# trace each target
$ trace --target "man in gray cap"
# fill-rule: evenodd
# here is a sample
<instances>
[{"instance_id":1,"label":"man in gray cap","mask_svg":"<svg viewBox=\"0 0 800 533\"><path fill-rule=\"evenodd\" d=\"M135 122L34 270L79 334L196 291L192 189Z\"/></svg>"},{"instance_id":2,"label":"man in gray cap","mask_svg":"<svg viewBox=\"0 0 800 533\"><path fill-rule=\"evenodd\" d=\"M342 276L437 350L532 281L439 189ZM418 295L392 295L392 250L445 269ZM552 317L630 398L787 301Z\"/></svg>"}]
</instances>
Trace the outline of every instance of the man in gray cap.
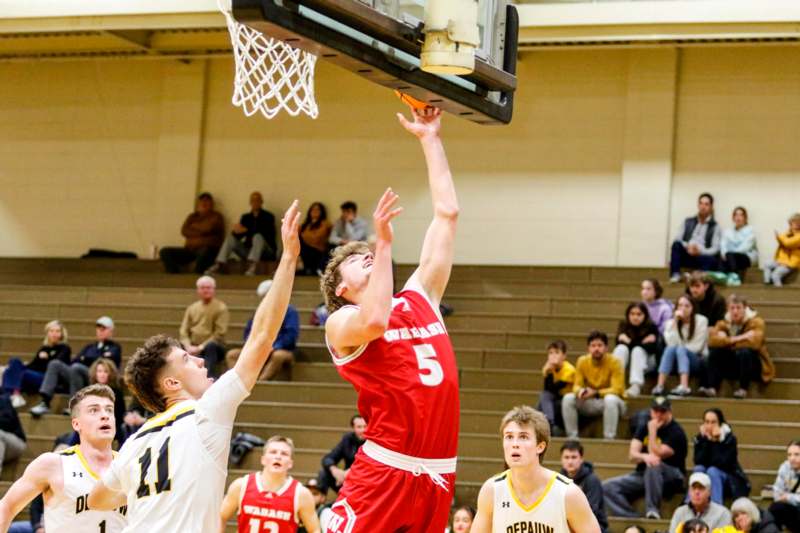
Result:
<instances>
[{"instance_id":1,"label":"man in gray cap","mask_svg":"<svg viewBox=\"0 0 800 533\"><path fill-rule=\"evenodd\" d=\"M675 533L680 525L688 520L696 518L704 521L708 526L710 531L732 524L732 517L730 511L722 505L715 503L711 501L711 479L706 473L696 472L689 477L689 502L677 508L672 517L669 532Z\"/></svg>"},{"instance_id":2,"label":"man in gray cap","mask_svg":"<svg viewBox=\"0 0 800 533\"><path fill-rule=\"evenodd\" d=\"M109 316L102 316L95 321L96 342L86 344L69 365L57 360L51 361L47 368L42 384L39 391L42 401L37 405L31 408L31 413L35 418L50 412L49 406L56 389L60 383L67 384L71 398L77 391L89 384L89 369L96 360L103 358L113 361L118 370L121 365L121 346L111 339L114 333L114 322ZM67 409L65 414L69 414Z\"/></svg>"},{"instance_id":3,"label":"man in gray cap","mask_svg":"<svg viewBox=\"0 0 800 533\"><path fill-rule=\"evenodd\" d=\"M294 352L300 332L300 324L299 315L295 307L289 304L278 334L273 344L273 350L261 372L259 380L272 380L284 366L291 363L294 358ZM233 368L241 352L240 348L228 350L225 357L228 369ZM267 294L272 284L272 280L264 280L258 287L256 291L259 301ZM242 339L246 342L251 330L253 319L251 318L245 326Z\"/></svg>"},{"instance_id":4,"label":"man in gray cap","mask_svg":"<svg viewBox=\"0 0 800 533\"><path fill-rule=\"evenodd\" d=\"M645 496L646 518L660 519L660 506L665 492L674 493L683 490L685 467L688 444L684 430L674 419L669 398L658 396L653 399L650 408L650 419L648 423L639 427L630 443L629 454L630 461L637 464L635 472L607 480L603 485L604 497L611 516L634 517L639 516L631 504L635 499Z\"/></svg>"}]
</instances>

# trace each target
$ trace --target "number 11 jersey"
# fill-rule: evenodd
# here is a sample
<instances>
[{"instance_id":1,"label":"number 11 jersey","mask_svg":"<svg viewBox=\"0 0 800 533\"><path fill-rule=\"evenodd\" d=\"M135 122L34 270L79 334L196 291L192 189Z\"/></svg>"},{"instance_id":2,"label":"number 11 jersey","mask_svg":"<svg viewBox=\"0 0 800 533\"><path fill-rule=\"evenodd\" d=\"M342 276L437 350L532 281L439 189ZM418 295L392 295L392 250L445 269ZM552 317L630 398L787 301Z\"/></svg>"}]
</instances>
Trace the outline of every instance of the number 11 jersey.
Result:
<instances>
[{"instance_id":1,"label":"number 11 jersey","mask_svg":"<svg viewBox=\"0 0 800 533\"><path fill-rule=\"evenodd\" d=\"M434 308L428 297L414 275L402 290L392 300L392 308L387 329L383 336L364 345L349 355L337 355L331 348L331 355L340 375L353 385L358 394L358 410L367 422L365 438L392 451L414 457L435 459L456 457L457 451L460 412L459 407L458 374L454 352L438 308Z\"/></svg>"},{"instance_id":2,"label":"number 11 jersey","mask_svg":"<svg viewBox=\"0 0 800 533\"><path fill-rule=\"evenodd\" d=\"M219 533L219 513L226 483L228 458L232 427L238 406L249 393L234 370L230 370L211 386L199 400L189 400L177 403L148 420L137 433L126 440L118 456L102 476L103 482L108 488L122 492L127 496L128 512L128 524L123 533L165 533L170 532Z\"/></svg>"}]
</instances>

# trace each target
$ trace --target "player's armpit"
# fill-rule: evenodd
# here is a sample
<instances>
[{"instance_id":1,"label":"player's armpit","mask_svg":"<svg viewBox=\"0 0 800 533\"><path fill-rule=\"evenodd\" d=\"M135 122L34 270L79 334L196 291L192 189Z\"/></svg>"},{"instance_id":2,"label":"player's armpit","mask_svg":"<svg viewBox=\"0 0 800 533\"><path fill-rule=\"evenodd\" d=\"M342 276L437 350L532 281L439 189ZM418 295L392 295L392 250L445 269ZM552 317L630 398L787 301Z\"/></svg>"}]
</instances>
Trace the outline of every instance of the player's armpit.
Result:
<instances>
[{"instance_id":1,"label":"player's armpit","mask_svg":"<svg viewBox=\"0 0 800 533\"><path fill-rule=\"evenodd\" d=\"M93 510L104 511L111 511L127 504L127 499L125 494L108 488L102 481L98 481L89 495L88 504L89 508Z\"/></svg>"},{"instance_id":2,"label":"player's armpit","mask_svg":"<svg viewBox=\"0 0 800 533\"><path fill-rule=\"evenodd\" d=\"M307 533L320 533L321 529L320 522L315 509L315 502L313 496L309 490L304 487L297 487L300 492L299 497L299 505L298 514L301 522Z\"/></svg>"},{"instance_id":3,"label":"player's armpit","mask_svg":"<svg viewBox=\"0 0 800 533\"><path fill-rule=\"evenodd\" d=\"M220 512L220 533L224 533L226 529L226 523L237 513L239 502L241 498L241 492L245 478L240 477L232 482L223 500Z\"/></svg>"},{"instance_id":4,"label":"player's armpit","mask_svg":"<svg viewBox=\"0 0 800 533\"><path fill-rule=\"evenodd\" d=\"M565 496L565 503L567 523L571 531L575 533L600 533L601 531L599 524L582 490L577 485L573 484L567 488Z\"/></svg>"},{"instance_id":5,"label":"player's armpit","mask_svg":"<svg viewBox=\"0 0 800 533\"><path fill-rule=\"evenodd\" d=\"M48 491L50 487L50 481L61 466L59 455L51 453L45 453L32 461L25 470L21 478L14 482L0 501L0 531L6 531L15 516L21 512L27 504L39 494Z\"/></svg>"},{"instance_id":6,"label":"player's armpit","mask_svg":"<svg viewBox=\"0 0 800 533\"><path fill-rule=\"evenodd\" d=\"M482 487L479 494L477 503L478 507L474 521L470 530L471 533L492 533L493 510L494 498L494 480L493 478L486 481Z\"/></svg>"},{"instance_id":7,"label":"player's armpit","mask_svg":"<svg viewBox=\"0 0 800 533\"><path fill-rule=\"evenodd\" d=\"M372 323L362 314L360 309L353 307L344 307L334 312L328 319L325 326L327 339L336 354L345 357L351 354L360 347L382 336L385 331L385 324Z\"/></svg>"}]
</instances>

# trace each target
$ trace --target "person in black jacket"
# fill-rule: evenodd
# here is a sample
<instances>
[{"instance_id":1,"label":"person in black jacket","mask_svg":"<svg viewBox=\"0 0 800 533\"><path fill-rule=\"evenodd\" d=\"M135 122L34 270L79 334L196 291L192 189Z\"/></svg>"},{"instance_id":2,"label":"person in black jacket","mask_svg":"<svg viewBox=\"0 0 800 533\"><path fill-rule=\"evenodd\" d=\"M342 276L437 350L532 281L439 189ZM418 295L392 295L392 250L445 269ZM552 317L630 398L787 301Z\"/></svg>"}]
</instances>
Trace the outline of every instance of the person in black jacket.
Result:
<instances>
[{"instance_id":1,"label":"person in black jacket","mask_svg":"<svg viewBox=\"0 0 800 533\"><path fill-rule=\"evenodd\" d=\"M346 477L347 472L355 460L356 454L365 441L364 437L367 427L366 421L359 415L355 415L351 418L350 425L353 431L344 434L341 440L322 460L322 469L318 475L319 487L323 494L326 494L329 488L337 492L341 487ZM336 466L343 461L345 465L343 469Z\"/></svg>"},{"instance_id":2,"label":"person in black jacket","mask_svg":"<svg viewBox=\"0 0 800 533\"><path fill-rule=\"evenodd\" d=\"M735 529L742 533L780 533L780 529L775 522L774 517L766 510L760 510L752 501L745 497L735 499L731 507L731 512Z\"/></svg>"},{"instance_id":3,"label":"person in black jacket","mask_svg":"<svg viewBox=\"0 0 800 533\"><path fill-rule=\"evenodd\" d=\"M687 287L685 292L697 306L697 312L707 318L709 327L711 327L724 318L727 311L727 305L724 297L718 293L712 281L701 271L693 271L687 279Z\"/></svg>"},{"instance_id":4,"label":"person in black jacket","mask_svg":"<svg viewBox=\"0 0 800 533\"><path fill-rule=\"evenodd\" d=\"M711 479L711 501L722 504L726 492L731 494L734 499L749 495L750 489L750 484L738 461L737 440L730 427L726 422L722 411L716 407L705 410L699 433L694 437L694 472L705 472Z\"/></svg>"},{"instance_id":5,"label":"person in black jacket","mask_svg":"<svg viewBox=\"0 0 800 533\"><path fill-rule=\"evenodd\" d=\"M85 345L71 362L54 361L49 364L39 391L42 401L37 405L31 408L31 413L35 418L48 413L50 404L59 384L67 384L70 397L89 384L89 368L97 359L104 358L112 360L118 368L121 364L121 346L111 339L114 333L114 322L109 316L100 316L95 323L96 341Z\"/></svg>"},{"instance_id":6,"label":"person in black jacket","mask_svg":"<svg viewBox=\"0 0 800 533\"><path fill-rule=\"evenodd\" d=\"M2 465L19 458L27 447L25 434L16 411L12 405L10 398L8 394L2 394L0 397L0 473L2 470Z\"/></svg>"},{"instance_id":7,"label":"person in black jacket","mask_svg":"<svg viewBox=\"0 0 800 533\"><path fill-rule=\"evenodd\" d=\"M714 218L714 200L712 195L706 192L701 194L698 199L698 211L696 216L686 218L678 229L675 241L672 244L670 264L670 282L679 282L681 268L691 268L705 270L715 270L719 269L721 237L721 230Z\"/></svg>"},{"instance_id":8,"label":"person in black jacket","mask_svg":"<svg viewBox=\"0 0 800 533\"><path fill-rule=\"evenodd\" d=\"M612 354L622 363L624 368L629 368L629 386L625 393L627 398L634 398L639 396L645 379L645 373L648 363L648 356L656 354L659 335L658 327L650 320L648 307L643 302L633 302L628 305L625 314L625 319L619 322L616 338L616 346Z\"/></svg>"},{"instance_id":9,"label":"person in black jacket","mask_svg":"<svg viewBox=\"0 0 800 533\"><path fill-rule=\"evenodd\" d=\"M54 320L47 323L44 328L45 334L43 344L37 351L32 360L26 364L17 358L10 359L8 366L3 374L2 383L3 391L11 394L12 405L16 408L23 407L27 403L20 392L32 393L37 392L42 384L49 363L55 360L68 364L70 360L71 348L67 343L68 339L68 334L66 329L60 321Z\"/></svg>"},{"instance_id":10,"label":"person in black jacket","mask_svg":"<svg viewBox=\"0 0 800 533\"><path fill-rule=\"evenodd\" d=\"M597 475L593 473L593 464L583 461L584 448L577 440L567 440L560 449L562 466L561 474L570 478L584 493L594 514L603 532L607 532L609 526L605 508L602 484Z\"/></svg>"},{"instance_id":11,"label":"person in black jacket","mask_svg":"<svg viewBox=\"0 0 800 533\"><path fill-rule=\"evenodd\" d=\"M248 261L245 275L255 275L257 262L261 260L275 260L277 256L275 218L273 214L263 209L263 198L260 192L255 191L250 194L250 204L251 210L240 217L239 223L234 225L230 234L226 237L213 265L204 272L208 275L220 273L233 253Z\"/></svg>"}]
</instances>

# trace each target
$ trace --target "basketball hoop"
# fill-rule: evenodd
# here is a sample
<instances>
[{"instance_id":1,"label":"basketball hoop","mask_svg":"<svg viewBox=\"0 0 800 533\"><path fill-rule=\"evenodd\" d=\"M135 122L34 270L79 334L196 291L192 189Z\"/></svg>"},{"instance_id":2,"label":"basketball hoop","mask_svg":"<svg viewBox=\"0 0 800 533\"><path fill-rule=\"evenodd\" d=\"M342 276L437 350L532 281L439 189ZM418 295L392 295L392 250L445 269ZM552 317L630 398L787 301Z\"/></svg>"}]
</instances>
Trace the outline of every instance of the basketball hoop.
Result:
<instances>
[{"instance_id":1,"label":"basketball hoop","mask_svg":"<svg viewBox=\"0 0 800 533\"><path fill-rule=\"evenodd\" d=\"M241 107L247 117L259 112L268 119L272 119L282 110L294 116L304 113L312 118L318 118L318 108L314 93L314 73L317 57L313 54L293 47L236 21L220 0L219 6L226 18L231 39L235 63L234 89L232 99L233 106Z\"/></svg>"}]
</instances>

